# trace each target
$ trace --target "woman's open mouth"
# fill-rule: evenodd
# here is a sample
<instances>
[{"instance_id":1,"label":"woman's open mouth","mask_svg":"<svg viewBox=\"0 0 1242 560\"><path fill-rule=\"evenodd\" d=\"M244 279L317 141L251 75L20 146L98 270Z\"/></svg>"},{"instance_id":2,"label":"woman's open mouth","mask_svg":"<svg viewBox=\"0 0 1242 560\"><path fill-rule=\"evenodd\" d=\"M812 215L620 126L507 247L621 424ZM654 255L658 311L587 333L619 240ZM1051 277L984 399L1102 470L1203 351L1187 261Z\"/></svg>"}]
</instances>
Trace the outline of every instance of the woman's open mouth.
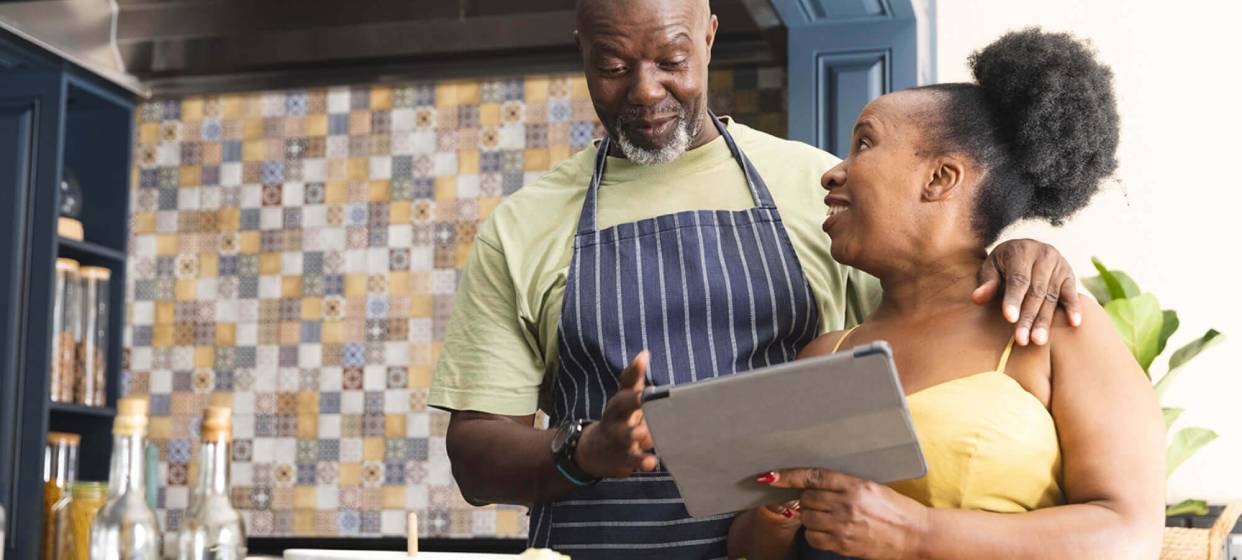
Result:
<instances>
[{"instance_id":1,"label":"woman's open mouth","mask_svg":"<svg viewBox=\"0 0 1242 560\"><path fill-rule=\"evenodd\" d=\"M843 214L847 212L849 208L849 203L846 199L830 195L825 198L825 203L828 209L827 217L823 223L822 229L826 233L831 234L830 229L841 220Z\"/></svg>"}]
</instances>

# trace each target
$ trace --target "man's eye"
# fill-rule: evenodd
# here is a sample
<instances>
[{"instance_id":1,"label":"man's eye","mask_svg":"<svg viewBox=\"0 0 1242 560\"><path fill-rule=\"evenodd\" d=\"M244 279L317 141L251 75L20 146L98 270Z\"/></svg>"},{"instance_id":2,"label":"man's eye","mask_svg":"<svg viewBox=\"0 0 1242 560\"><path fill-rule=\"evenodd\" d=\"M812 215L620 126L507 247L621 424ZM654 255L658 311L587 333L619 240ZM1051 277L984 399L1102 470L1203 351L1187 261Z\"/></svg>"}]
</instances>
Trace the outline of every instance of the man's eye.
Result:
<instances>
[{"instance_id":1,"label":"man's eye","mask_svg":"<svg viewBox=\"0 0 1242 560\"><path fill-rule=\"evenodd\" d=\"M625 71L625 66L610 66L608 67L603 67L599 69L600 73L606 75L619 75Z\"/></svg>"},{"instance_id":2,"label":"man's eye","mask_svg":"<svg viewBox=\"0 0 1242 560\"><path fill-rule=\"evenodd\" d=\"M673 60L663 63L663 66L667 68L681 68L687 65L687 59L676 59L678 60Z\"/></svg>"}]
</instances>

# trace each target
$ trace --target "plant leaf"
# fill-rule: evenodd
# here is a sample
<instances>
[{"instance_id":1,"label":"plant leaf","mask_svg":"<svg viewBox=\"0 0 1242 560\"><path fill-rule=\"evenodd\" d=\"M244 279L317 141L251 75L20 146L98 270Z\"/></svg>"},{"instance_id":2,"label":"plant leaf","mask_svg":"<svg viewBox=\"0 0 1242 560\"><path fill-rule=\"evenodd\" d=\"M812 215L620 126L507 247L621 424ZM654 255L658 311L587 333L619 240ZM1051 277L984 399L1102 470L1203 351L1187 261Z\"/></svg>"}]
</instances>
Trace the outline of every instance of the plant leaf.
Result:
<instances>
[{"instance_id":1,"label":"plant leaf","mask_svg":"<svg viewBox=\"0 0 1242 560\"><path fill-rule=\"evenodd\" d=\"M1115 299L1103 306L1132 353L1146 373L1158 352L1159 338L1162 332L1163 322L1163 313L1156 298L1151 294L1142 294L1137 296L1121 299Z\"/></svg>"},{"instance_id":2,"label":"plant leaf","mask_svg":"<svg viewBox=\"0 0 1242 560\"><path fill-rule=\"evenodd\" d=\"M1113 299L1110 290L1101 276L1088 277L1083 279L1082 283L1087 290L1092 294L1100 305L1104 305Z\"/></svg>"},{"instance_id":3,"label":"plant leaf","mask_svg":"<svg viewBox=\"0 0 1242 560\"><path fill-rule=\"evenodd\" d=\"M1163 318L1162 331L1160 335L1159 340L1157 355L1163 353L1166 348L1169 339L1178 329L1180 325L1180 321L1176 311L1167 309L1163 311Z\"/></svg>"},{"instance_id":4,"label":"plant leaf","mask_svg":"<svg viewBox=\"0 0 1242 560\"><path fill-rule=\"evenodd\" d=\"M1162 408L1163 416L1167 432L1168 431L1184 411L1185 410L1181 408L1165 407L1167 408Z\"/></svg>"},{"instance_id":5,"label":"plant leaf","mask_svg":"<svg viewBox=\"0 0 1242 560\"><path fill-rule=\"evenodd\" d=\"M1093 257L1092 261L1100 276L1099 277L1107 288L1110 295L1109 300L1128 298L1137 296L1142 293L1136 283L1124 272L1117 270L1108 270L1099 259ZM1106 302L1100 301L1102 305Z\"/></svg>"},{"instance_id":6,"label":"plant leaf","mask_svg":"<svg viewBox=\"0 0 1242 560\"><path fill-rule=\"evenodd\" d=\"M1192 515L1203 516L1208 515L1209 511L1206 501L1194 499L1189 499L1166 508L1166 517L1170 517L1180 515Z\"/></svg>"},{"instance_id":7,"label":"plant leaf","mask_svg":"<svg viewBox=\"0 0 1242 560\"><path fill-rule=\"evenodd\" d=\"M1189 361L1208 348L1222 341L1225 335L1214 329L1209 329L1204 335L1175 351L1169 361L1169 371L1156 383L1155 388L1158 398L1162 397L1182 367Z\"/></svg>"},{"instance_id":8,"label":"plant leaf","mask_svg":"<svg viewBox=\"0 0 1242 560\"><path fill-rule=\"evenodd\" d=\"M1208 429L1196 427L1187 427L1177 432L1170 443L1167 452L1167 475L1171 475L1180 465L1192 456L1200 449L1217 438L1217 433Z\"/></svg>"}]
</instances>

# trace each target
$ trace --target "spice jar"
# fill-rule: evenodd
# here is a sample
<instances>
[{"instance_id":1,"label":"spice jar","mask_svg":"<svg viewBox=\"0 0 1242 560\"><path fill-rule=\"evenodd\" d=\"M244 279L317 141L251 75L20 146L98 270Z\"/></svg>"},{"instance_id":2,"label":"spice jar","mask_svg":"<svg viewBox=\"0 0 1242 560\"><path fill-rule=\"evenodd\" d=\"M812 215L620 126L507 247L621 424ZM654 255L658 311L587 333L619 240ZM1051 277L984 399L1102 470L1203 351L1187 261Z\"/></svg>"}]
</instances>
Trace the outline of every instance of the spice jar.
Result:
<instances>
[{"instance_id":1,"label":"spice jar","mask_svg":"<svg viewBox=\"0 0 1242 560\"><path fill-rule=\"evenodd\" d=\"M78 403L90 406L105 406L106 361L109 306L109 290L111 271L107 268L91 266L83 266L78 270L81 286L80 294L81 306L81 339L78 346L75 399Z\"/></svg>"},{"instance_id":2,"label":"spice jar","mask_svg":"<svg viewBox=\"0 0 1242 560\"><path fill-rule=\"evenodd\" d=\"M73 402L75 383L77 346L81 338L81 320L80 283L78 277L79 263L73 259L57 258L56 263L54 307L52 317L53 327L52 356L50 371L50 399L54 402Z\"/></svg>"},{"instance_id":3,"label":"spice jar","mask_svg":"<svg viewBox=\"0 0 1242 560\"><path fill-rule=\"evenodd\" d=\"M89 560L90 528L96 514L106 502L108 488L105 482L74 482L70 487L70 495L56 504L54 511L56 519L56 537L57 553L54 557L60 560Z\"/></svg>"},{"instance_id":4,"label":"spice jar","mask_svg":"<svg viewBox=\"0 0 1242 560\"><path fill-rule=\"evenodd\" d=\"M49 432L45 449L43 480L44 480L44 525L43 530L44 558L55 558L55 519L53 515L54 506L67 495L69 485L76 481L80 436L76 434L57 432Z\"/></svg>"}]
</instances>

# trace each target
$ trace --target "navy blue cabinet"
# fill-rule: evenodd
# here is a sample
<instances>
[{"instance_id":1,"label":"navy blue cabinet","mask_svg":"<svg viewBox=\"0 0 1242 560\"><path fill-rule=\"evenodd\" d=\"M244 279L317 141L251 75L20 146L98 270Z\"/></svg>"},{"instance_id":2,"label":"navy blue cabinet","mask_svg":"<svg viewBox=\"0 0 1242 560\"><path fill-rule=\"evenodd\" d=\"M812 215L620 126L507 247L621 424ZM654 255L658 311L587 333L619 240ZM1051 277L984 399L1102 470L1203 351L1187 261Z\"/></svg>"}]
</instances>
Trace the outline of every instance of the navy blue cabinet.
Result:
<instances>
[{"instance_id":1,"label":"navy blue cabinet","mask_svg":"<svg viewBox=\"0 0 1242 560\"><path fill-rule=\"evenodd\" d=\"M0 30L0 501L8 513L5 558L32 560L40 557L43 525L43 450L48 430L81 433L79 480L105 480L111 451L110 429L121 376L128 215L134 102L131 94L6 32ZM49 402L49 371L51 355L54 264L57 257L70 257L84 264L111 268L106 406L90 407ZM59 184L66 168L72 169L82 185L84 241L58 237Z\"/></svg>"}]
</instances>

